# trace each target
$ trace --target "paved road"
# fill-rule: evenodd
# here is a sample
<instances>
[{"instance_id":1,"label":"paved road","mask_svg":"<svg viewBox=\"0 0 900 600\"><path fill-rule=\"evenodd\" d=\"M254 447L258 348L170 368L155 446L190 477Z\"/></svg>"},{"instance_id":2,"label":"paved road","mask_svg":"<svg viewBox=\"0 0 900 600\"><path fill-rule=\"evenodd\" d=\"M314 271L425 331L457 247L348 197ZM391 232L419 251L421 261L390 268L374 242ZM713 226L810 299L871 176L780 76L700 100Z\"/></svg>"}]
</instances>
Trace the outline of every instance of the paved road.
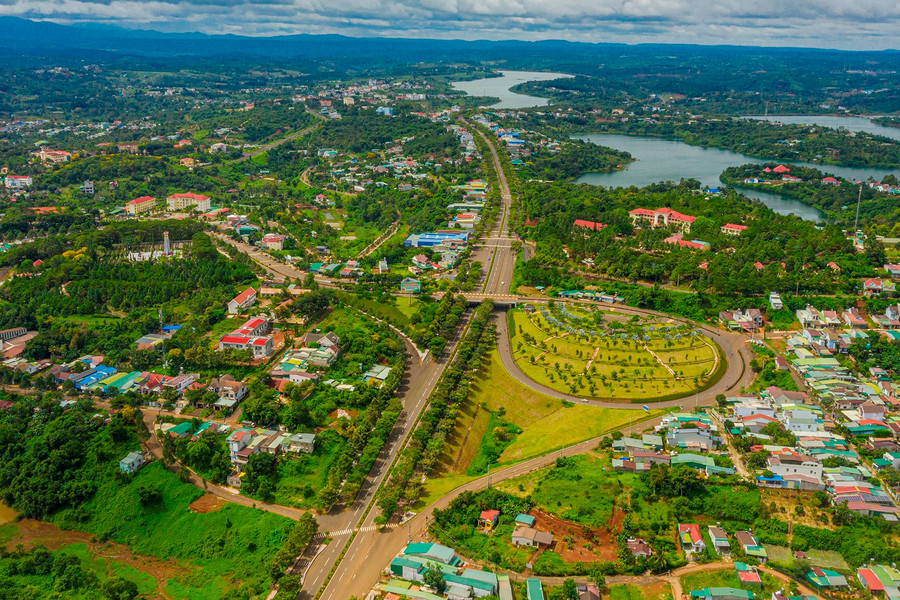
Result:
<instances>
[{"instance_id":1,"label":"paved road","mask_svg":"<svg viewBox=\"0 0 900 600\"><path fill-rule=\"evenodd\" d=\"M337 515L340 523L330 523L320 520L320 530L332 532L340 531L345 532L356 529L364 529L356 536L347 556L368 539L378 510L370 510L363 521L363 515L374 499L375 494L388 473L390 466L405 443L437 382L455 352L461 332L448 344L449 352L435 362L430 357L420 361L415 348L406 340L411 361L408 382L401 390L404 409L387 443L354 504ZM322 588L332 568L336 563L346 543L348 532L341 536L336 536L312 562L303 583L301 597L308 598L313 596ZM344 576L332 578L330 587L339 586ZM341 565L354 564L345 557Z\"/></svg>"},{"instance_id":2,"label":"paved road","mask_svg":"<svg viewBox=\"0 0 900 600\"><path fill-rule=\"evenodd\" d=\"M494 226L489 234L481 240L483 245L472 260L480 260L488 269L482 289L482 293L495 294L503 294L508 293L515 264L516 255L511 248L512 242L519 240L509 235L509 214L512 203L512 195L509 188L506 176L501 164L495 142L479 130L475 129L488 146L491 152L493 165L498 177L501 199L501 205Z\"/></svg>"}]
</instances>

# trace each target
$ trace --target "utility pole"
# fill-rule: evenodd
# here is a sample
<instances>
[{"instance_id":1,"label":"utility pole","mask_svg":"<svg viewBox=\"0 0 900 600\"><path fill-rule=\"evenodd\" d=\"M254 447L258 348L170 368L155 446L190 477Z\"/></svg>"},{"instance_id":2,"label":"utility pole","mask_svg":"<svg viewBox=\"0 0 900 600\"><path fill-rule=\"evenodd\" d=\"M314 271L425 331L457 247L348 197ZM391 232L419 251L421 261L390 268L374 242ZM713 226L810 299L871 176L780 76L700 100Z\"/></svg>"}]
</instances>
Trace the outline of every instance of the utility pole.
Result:
<instances>
[{"instance_id":1,"label":"utility pole","mask_svg":"<svg viewBox=\"0 0 900 600\"><path fill-rule=\"evenodd\" d=\"M167 357L165 349L165 335L160 335L162 340L161 345L164 361L164 368L167 369ZM163 320L161 308L158 311L160 330L161 334L163 330Z\"/></svg>"},{"instance_id":2,"label":"utility pole","mask_svg":"<svg viewBox=\"0 0 900 600\"><path fill-rule=\"evenodd\" d=\"M856 209L856 213L854 227L853 235L856 236L858 229L858 220L860 208L861 200L861 195L863 187L863 183L861 182L859 187L858 200Z\"/></svg>"}]
</instances>

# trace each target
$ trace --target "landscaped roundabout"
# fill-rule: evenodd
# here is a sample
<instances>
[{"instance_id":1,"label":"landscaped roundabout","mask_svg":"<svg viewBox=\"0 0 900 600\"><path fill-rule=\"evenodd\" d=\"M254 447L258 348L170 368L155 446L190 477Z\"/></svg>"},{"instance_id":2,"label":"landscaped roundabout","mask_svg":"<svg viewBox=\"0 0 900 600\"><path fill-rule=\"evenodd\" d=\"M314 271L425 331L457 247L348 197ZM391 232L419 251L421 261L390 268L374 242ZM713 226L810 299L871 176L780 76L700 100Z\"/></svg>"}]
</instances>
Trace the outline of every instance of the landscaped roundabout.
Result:
<instances>
[{"instance_id":1,"label":"landscaped roundabout","mask_svg":"<svg viewBox=\"0 0 900 600\"><path fill-rule=\"evenodd\" d=\"M593 399L641 402L663 401L688 396L711 386L724 374L726 365L719 347L697 327L665 317L639 317L587 305L570 305L552 303L510 311L511 350L517 366L535 382L562 393Z\"/></svg>"}]
</instances>

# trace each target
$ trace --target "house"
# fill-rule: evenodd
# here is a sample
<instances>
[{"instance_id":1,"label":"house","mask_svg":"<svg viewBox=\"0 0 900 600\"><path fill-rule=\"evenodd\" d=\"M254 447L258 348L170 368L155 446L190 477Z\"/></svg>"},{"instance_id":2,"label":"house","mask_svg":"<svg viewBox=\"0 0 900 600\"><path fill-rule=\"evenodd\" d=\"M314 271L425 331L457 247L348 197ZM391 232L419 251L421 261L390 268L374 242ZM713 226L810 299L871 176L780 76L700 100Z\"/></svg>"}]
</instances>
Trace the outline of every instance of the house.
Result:
<instances>
[{"instance_id":1,"label":"house","mask_svg":"<svg viewBox=\"0 0 900 600\"><path fill-rule=\"evenodd\" d=\"M773 310L783 310L784 306L780 296L777 292L770 292L769 298L769 302Z\"/></svg>"},{"instance_id":2,"label":"house","mask_svg":"<svg viewBox=\"0 0 900 600\"><path fill-rule=\"evenodd\" d=\"M814 567L805 574L805 579L818 589L823 590L838 588L844 588L848 587L848 581L844 576L835 571L828 569L823 569L818 567Z\"/></svg>"},{"instance_id":3,"label":"house","mask_svg":"<svg viewBox=\"0 0 900 600\"><path fill-rule=\"evenodd\" d=\"M481 512L478 521L478 526L486 529L489 531L493 530L498 525L500 514L500 510L485 510Z\"/></svg>"},{"instance_id":4,"label":"house","mask_svg":"<svg viewBox=\"0 0 900 600\"><path fill-rule=\"evenodd\" d=\"M231 375L226 374L218 378L213 378L208 385L208 389L217 395L221 399L233 400L238 403L245 398L248 392L249 388L244 382L235 380Z\"/></svg>"},{"instance_id":5,"label":"house","mask_svg":"<svg viewBox=\"0 0 900 600\"><path fill-rule=\"evenodd\" d=\"M700 532L699 524L678 524L678 532L682 547L687 557L697 553L705 553L706 547Z\"/></svg>"},{"instance_id":6,"label":"house","mask_svg":"<svg viewBox=\"0 0 900 600\"><path fill-rule=\"evenodd\" d=\"M515 517L515 522L516 526L522 526L533 527L535 523L535 517L533 516L521 513Z\"/></svg>"},{"instance_id":7,"label":"house","mask_svg":"<svg viewBox=\"0 0 900 600\"><path fill-rule=\"evenodd\" d=\"M228 302L227 306L229 314L237 314L253 306L257 298L257 291L252 288L252 285L239 294L230 301Z\"/></svg>"},{"instance_id":8,"label":"house","mask_svg":"<svg viewBox=\"0 0 900 600\"><path fill-rule=\"evenodd\" d=\"M431 262L425 254L419 254L412 257L412 264L418 268L427 269L431 268Z\"/></svg>"},{"instance_id":9,"label":"house","mask_svg":"<svg viewBox=\"0 0 900 600\"><path fill-rule=\"evenodd\" d=\"M887 271L891 278L896 280L900 279L900 264L887 264L883 267Z\"/></svg>"},{"instance_id":10,"label":"house","mask_svg":"<svg viewBox=\"0 0 900 600\"><path fill-rule=\"evenodd\" d=\"M722 323L730 329L738 329L746 331L755 331L764 325L764 318L762 313L759 309L751 308L749 309L741 309L730 311L723 311L719 313L719 318Z\"/></svg>"},{"instance_id":11,"label":"house","mask_svg":"<svg viewBox=\"0 0 900 600\"><path fill-rule=\"evenodd\" d=\"M754 557L764 563L767 559L767 553L765 549L749 531L739 531L735 533L735 538L739 544L740 544L746 555Z\"/></svg>"},{"instance_id":12,"label":"house","mask_svg":"<svg viewBox=\"0 0 900 600\"><path fill-rule=\"evenodd\" d=\"M666 207L653 210L640 208L629 211L629 213L635 226L642 222L649 223L651 227L675 225L680 226L684 233L689 233L691 225L695 220L695 217L683 214Z\"/></svg>"},{"instance_id":13,"label":"house","mask_svg":"<svg viewBox=\"0 0 900 600\"><path fill-rule=\"evenodd\" d=\"M718 588L705 588L701 590L694 590L690 592L691 599L704 600L753 600L753 592L735 588Z\"/></svg>"},{"instance_id":14,"label":"house","mask_svg":"<svg viewBox=\"0 0 900 600\"><path fill-rule=\"evenodd\" d=\"M173 194L167 197L167 206L170 211L183 210L194 207L201 212L206 212L210 210L211 205L209 197L191 192L186 193L179 193Z\"/></svg>"},{"instance_id":15,"label":"house","mask_svg":"<svg viewBox=\"0 0 900 600\"><path fill-rule=\"evenodd\" d=\"M419 293L421 290L421 285L419 281L415 279L406 277L402 280L400 286L400 291L406 293Z\"/></svg>"},{"instance_id":16,"label":"house","mask_svg":"<svg viewBox=\"0 0 900 600\"><path fill-rule=\"evenodd\" d=\"M865 319L862 318L857 308L852 307L844 311L843 315L843 319L848 326L852 328L863 329L867 327Z\"/></svg>"},{"instance_id":17,"label":"house","mask_svg":"<svg viewBox=\"0 0 900 600\"><path fill-rule=\"evenodd\" d=\"M714 549L719 556L726 557L730 556L731 549L726 532L717 526L708 526L708 532Z\"/></svg>"},{"instance_id":18,"label":"house","mask_svg":"<svg viewBox=\"0 0 900 600\"><path fill-rule=\"evenodd\" d=\"M583 584L577 584L576 590L579 595L579 600L600 600L601 598L600 590L595 586Z\"/></svg>"},{"instance_id":19,"label":"house","mask_svg":"<svg viewBox=\"0 0 900 600\"><path fill-rule=\"evenodd\" d=\"M762 583L760 576L756 568L740 561L734 563L737 574L742 585L746 586L761 587Z\"/></svg>"},{"instance_id":20,"label":"house","mask_svg":"<svg viewBox=\"0 0 900 600\"><path fill-rule=\"evenodd\" d=\"M727 223L720 228L721 233L726 235L737 236L741 234L741 232L747 229L747 226L736 224Z\"/></svg>"},{"instance_id":21,"label":"house","mask_svg":"<svg viewBox=\"0 0 900 600\"><path fill-rule=\"evenodd\" d=\"M301 453L310 454L314 452L315 447L316 435L309 433L299 433L291 436L288 441L288 446L287 450L292 453L297 454Z\"/></svg>"},{"instance_id":22,"label":"house","mask_svg":"<svg viewBox=\"0 0 900 600\"><path fill-rule=\"evenodd\" d=\"M119 461L119 468L122 473L134 473L138 471L144 463L144 458L141 452L134 451L129 453L128 455Z\"/></svg>"},{"instance_id":23,"label":"house","mask_svg":"<svg viewBox=\"0 0 900 600\"><path fill-rule=\"evenodd\" d=\"M808 304L807 304L806 308L796 310L796 316L803 328L820 328L824 325L824 321L820 312L814 307Z\"/></svg>"},{"instance_id":24,"label":"house","mask_svg":"<svg viewBox=\"0 0 900 600\"><path fill-rule=\"evenodd\" d=\"M643 539L635 538L629 538L626 542L626 546L630 553L635 557L641 557L646 558L652 556L652 550L648 544Z\"/></svg>"},{"instance_id":25,"label":"house","mask_svg":"<svg viewBox=\"0 0 900 600\"><path fill-rule=\"evenodd\" d=\"M877 404L869 400L860 405L857 409L860 420L864 420L869 419L877 421L884 421L885 412L885 408L883 405Z\"/></svg>"},{"instance_id":26,"label":"house","mask_svg":"<svg viewBox=\"0 0 900 600\"><path fill-rule=\"evenodd\" d=\"M286 236L278 234L267 234L261 238L260 245L262 247L272 250L280 251L284 249L284 244Z\"/></svg>"},{"instance_id":27,"label":"house","mask_svg":"<svg viewBox=\"0 0 900 600\"><path fill-rule=\"evenodd\" d=\"M149 196L143 196L127 202L124 208L129 215L136 216L151 211L154 207L156 203L156 198Z\"/></svg>"},{"instance_id":28,"label":"house","mask_svg":"<svg viewBox=\"0 0 900 600\"><path fill-rule=\"evenodd\" d=\"M516 546L524 546L539 547L540 545L549 546L553 544L554 535L551 533L539 531L531 527L523 526L519 526L513 532L511 538L511 543Z\"/></svg>"}]
</instances>

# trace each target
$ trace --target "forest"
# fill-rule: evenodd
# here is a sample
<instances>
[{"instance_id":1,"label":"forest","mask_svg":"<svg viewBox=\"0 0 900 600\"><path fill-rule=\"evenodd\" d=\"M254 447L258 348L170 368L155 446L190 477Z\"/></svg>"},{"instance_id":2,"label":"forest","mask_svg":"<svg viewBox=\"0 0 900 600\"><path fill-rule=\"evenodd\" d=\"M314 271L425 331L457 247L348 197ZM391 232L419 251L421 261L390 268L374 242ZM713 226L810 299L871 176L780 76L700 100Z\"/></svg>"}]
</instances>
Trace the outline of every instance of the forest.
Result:
<instances>
[{"instance_id":1,"label":"forest","mask_svg":"<svg viewBox=\"0 0 900 600\"><path fill-rule=\"evenodd\" d=\"M830 225L819 231L814 224L792 216L783 216L734 193L710 195L699 192L696 182L685 181L679 184L657 184L639 189L605 189L587 185L523 183L520 213L523 220L518 226L524 237L540 243L533 259L517 264L517 284L566 287L591 278L658 284L688 284L696 291L740 296L766 294L773 289L812 293L856 292L859 278L874 274L884 255L858 255L840 229ZM696 217L687 238L707 241L712 251L701 251L667 245L662 240L673 233L663 228L634 228L627 211L637 207L654 208L665 206ZM738 237L722 234L719 227L729 222L749 226ZM573 226L577 218L608 224L606 228L596 232ZM838 274L825 266L833 261L841 267ZM580 262L592 257L592 267Z\"/></svg>"},{"instance_id":2,"label":"forest","mask_svg":"<svg viewBox=\"0 0 900 600\"><path fill-rule=\"evenodd\" d=\"M831 221L845 228L852 229L856 216L856 206L859 199L859 227L891 237L900 236L900 209L898 209L895 195L879 191L866 185L855 185L846 179L837 178L841 185L820 183L824 177L834 175L821 170L794 165L790 167L792 175L799 177L804 181L775 185L751 184L744 182L748 178L765 178L764 168L776 168L777 163L747 164L728 168L721 174L721 180L730 186L760 189L767 192L798 200L824 211ZM897 179L893 174L887 174L881 179L884 184L896 185Z\"/></svg>"}]
</instances>

